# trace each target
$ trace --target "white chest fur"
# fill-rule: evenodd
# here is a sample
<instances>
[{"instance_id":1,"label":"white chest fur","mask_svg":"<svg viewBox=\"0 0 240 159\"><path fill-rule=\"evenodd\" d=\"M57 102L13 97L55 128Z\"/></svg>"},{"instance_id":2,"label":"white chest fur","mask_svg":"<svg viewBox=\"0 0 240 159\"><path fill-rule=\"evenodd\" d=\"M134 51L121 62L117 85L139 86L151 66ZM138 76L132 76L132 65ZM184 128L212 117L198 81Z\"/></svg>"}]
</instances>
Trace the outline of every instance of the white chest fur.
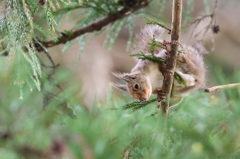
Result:
<instances>
[{"instance_id":1,"label":"white chest fur","mask_svg":"<svg viewBox=\"0 0 240 159\"><path fill-rule=\"evenodd\" d=\"M161 89L162 87L163 78L162 74L159 70L157 66L154 66L150 68L150 71L148 75L147 75L150 80L152 87L153 92L155 89Z\"/></svg>"}]
</instances>

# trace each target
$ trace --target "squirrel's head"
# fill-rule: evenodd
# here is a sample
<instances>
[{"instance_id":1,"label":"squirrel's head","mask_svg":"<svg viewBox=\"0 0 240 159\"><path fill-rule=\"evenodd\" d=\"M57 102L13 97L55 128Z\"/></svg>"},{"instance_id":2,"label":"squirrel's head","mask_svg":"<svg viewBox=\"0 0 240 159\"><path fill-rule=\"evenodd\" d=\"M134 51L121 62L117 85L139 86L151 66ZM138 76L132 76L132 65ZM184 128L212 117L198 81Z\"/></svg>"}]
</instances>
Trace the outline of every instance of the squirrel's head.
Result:
<instances>
[{"instance_id":1,"label":"squirrel's head","mask_svg":"<svg viewBox=\"0 0 240 159\"><path fill-rule=\"evenodd\" d=\"M113 73L113 75L120 79L124 80L126 83L125 85L121 84L114 84L114 86L118 89L123 91L127 91L133 98L142 102L147 101L151 95L152 93L152 87L149 79L145 75L141 74L131 74L125 73L121 74L117 73Z\"/></svg>"}]
</instances>

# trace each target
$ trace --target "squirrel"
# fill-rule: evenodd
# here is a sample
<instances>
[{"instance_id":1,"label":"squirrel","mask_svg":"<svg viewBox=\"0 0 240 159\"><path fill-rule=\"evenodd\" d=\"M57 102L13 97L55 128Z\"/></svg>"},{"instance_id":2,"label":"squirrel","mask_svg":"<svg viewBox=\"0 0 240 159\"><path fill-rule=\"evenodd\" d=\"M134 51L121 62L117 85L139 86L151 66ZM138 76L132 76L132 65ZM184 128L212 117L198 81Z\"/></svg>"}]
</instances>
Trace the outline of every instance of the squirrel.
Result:
<instances>
[{"instance_id":1,"label":"squirrel","mask_svg":"<svg viewBox=\"0 0 240 159\"><path fill-rule=\"evenodd\" d=\"M127 84L114 84L114 87L123 91L127 91L133 98L142 102L147 101L152 94L157 95L159 91L161 91L163 80L163 76L161 68L162 63L155 62L151 60L145 59L138 59L137 63L130 73L113 73L113 75L120 79L125 81ZM180 53L177 58L177 62L176 64L175 71L185 82L186 86L183 84L179 84L176 79L174 79L173 94L183 94L188 92L193 91L205 86L205 73L206 71L202 56L197 50L190 46L183 45L182 47L185 53ZM150 46L151 41L154 35L157 42L163 42L162 37L163 32L164 34L164 29L156 25L146 25L140 32L136 37L136 47L134 51L135 53L139 53L141 51L146 55L152 56L150 52ZM154 51L154 57L160 57L166 59L168 55L166 50L155 46ZM178 100L182 100L182 97ZM171 104L171 98L170 101Z\"/></svg>"}]
</instances>

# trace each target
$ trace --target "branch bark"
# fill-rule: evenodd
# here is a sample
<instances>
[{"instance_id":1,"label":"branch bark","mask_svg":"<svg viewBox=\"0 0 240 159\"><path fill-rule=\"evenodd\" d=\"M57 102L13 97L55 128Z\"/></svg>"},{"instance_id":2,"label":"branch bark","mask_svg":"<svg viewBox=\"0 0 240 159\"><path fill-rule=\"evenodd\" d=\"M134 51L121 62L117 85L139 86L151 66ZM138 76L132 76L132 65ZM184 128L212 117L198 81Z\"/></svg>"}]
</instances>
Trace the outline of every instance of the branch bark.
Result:
<instances>
[{"instance_id":1,"label":"branch bark","mask_svg":"<svg viewBox=\"0 0 240 159\"><path fill-rule=\"evenodd\" d=\"M207 87L204 91L207 93L209 93L216 92L222 90L234 88L240 88L240 83L235 83L233 84L221 85L208 88Z\"/></svg>"},{"instance_id":2,"label":"branch bark","mask_svg":"<svg viewBox=\"0 0 240 159\"><path fill-rule=\"evenodd\" d=\"M125 7L118 12L116 13L110 14L106 17L102 19L96 21L88 25L74 31L72 36L69 36L65 34L61 35L63 36L58 37L58 41L56 42L52 41L54 40L47 41L43 41L42 44L42 45L47 48L55 46L60 44L64 44L68 41L72 40L86 33L102 30L101 29L111 23L115 22L115 21L123 18L140 9L147 6L151 0L140 0L137 4L132 7ZM45 50L37 43L35 43L35 46L38 52Z\"/></svg>"},{"instance_id":3,"label":"branch bark","mask_svg":"<svg viewBox=\"0 0 240 159\"><path fill-rule=\"evenodd\" d=\"M170 54L167 59L165 65L164 73L163 74L164 78L162 86L162 92L160 92L161 105L160 109L161 108L164 110L165 114L168 114L169 103L170 95L174 78L174 72L176 64L177 56L178 52L178 48L180 33L181 26L182 8L182 0L173 0L172 15L172 19L171 46Z\"/></svg>"}]
</instances>

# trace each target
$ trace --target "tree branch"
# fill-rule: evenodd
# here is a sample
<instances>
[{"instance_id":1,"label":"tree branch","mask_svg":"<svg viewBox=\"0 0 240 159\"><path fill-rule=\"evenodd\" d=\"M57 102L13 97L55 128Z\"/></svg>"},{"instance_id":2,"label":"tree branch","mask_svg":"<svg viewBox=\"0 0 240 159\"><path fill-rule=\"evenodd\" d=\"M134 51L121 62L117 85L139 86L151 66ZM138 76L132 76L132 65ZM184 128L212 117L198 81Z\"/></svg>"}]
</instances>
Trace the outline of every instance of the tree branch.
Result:
<instances>
[{"instance_id":1,"label":"tree branch","mask_svg":"<svg viewBox=\"0 0 240 159\"><path fill-rule=\"evenodd\" d=\"M222 90L232 88L240 88L240 83L235 83L233 84L221 85L208 88L207 87L204 91L208 93L216 92Z\"/></svg>"},{"instance_id":2,"label":"tree branch","mask_svg":"<svg viewBox=\"0 0 240 159\"><path fill-rule=\"evenodd\" d=\"M119 11L120 12L110 14L106 17L102 19L96 21L88 25L74 31L73 30L73 35L71 36L64 34L62 36L58 37L58 41L56 42L52 41L54 40L46 41L42 42L42 45L47 48L55 46L60 44L64 44L68 41L72 40L86 33L97 31L101 30L101 29L109 24L114 22L117 20L121 19L138 10L142 8L147 6L151 0L141 0L132 7L125 7ZM42 51L44 50L42 46L41 46L37 43L35 43L35 48L36 46L37 51Z\"/></svg>"},{"instance_id":3,"label":"tree branch","mask_svg":"<svg viewBox=\"0 0 240 159\"><path fill-rule=\"evenodd\" d=\"M175 69L178 52L178 47L180 32L181 27L182 7L182 0L173 0L172 16L171 43L171 47L170 54L166 60L163 74L164 78L162 86L162 91L159 93L158 98L160 98L161 102L161 106L166 114L168 113L169 104L170 94L171 93L174 76L174 71Z\"/></svg>"}]
</instances>

